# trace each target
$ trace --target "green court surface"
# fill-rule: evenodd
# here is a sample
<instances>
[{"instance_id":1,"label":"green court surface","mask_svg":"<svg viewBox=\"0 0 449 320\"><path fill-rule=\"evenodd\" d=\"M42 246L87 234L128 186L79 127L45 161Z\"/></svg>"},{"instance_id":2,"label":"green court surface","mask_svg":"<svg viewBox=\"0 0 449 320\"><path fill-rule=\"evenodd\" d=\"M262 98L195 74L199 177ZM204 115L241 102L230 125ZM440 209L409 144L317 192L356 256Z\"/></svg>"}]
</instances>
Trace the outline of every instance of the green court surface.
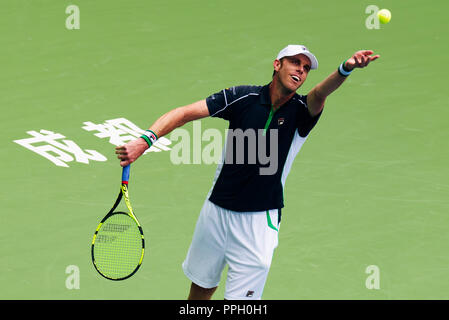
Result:
<instances>
[{"instance_id":1,"label":"green court surface","mask_svg":"<svg viewBox=\"0 0 449 320\"><path fill-rule=\"evenodd\" d=\"M446 30L448 2L396 1L324 1L214 0L170 1L4 0L0 16L3 60L0 76L2 179L0 230L0 299L186 299L190 284L181 269L201 206L212 184L216 164L172 164L169 151L147 153L131 166L130 199L146 234L147 248L142 268L130 279L120 282L107 281L94 270L90 256L91 239L99 221L111 207L118 193L121 170L109 139L95 136L96 132L83 129L84 123L104 124L107 120L125 118L144 130L169 109L197 101L224 88L244 84L264 85L271 80L272 63L280 49L288 44L303 43L319 58L319 68L311 73L299 93L305 94L359 49L371 49L382 56L365 69L354 71L340 89L328 98L323 115L297 157L286 183L285 203L279 237L263 299L449 299L449 156L449 103L446 77L448 69ZM85 152L93 149L108 160L80 162L73 156L64 168L13 141L31 138L29 132L42 130L61 134ZM368 4L391 10L392 22L377 29L366 28ZM80 29L67 30L68 5L77 5L80 12ZM380 276L378 289L367 289L368 266L376 266ZM227 124L223 119L202 119L202 130L215 127L224 133ZM73 288L72 275L69 265L79 269L79 288ZM224 299L224 274L214 299ZM184 127L190 132L194 131L191 122Z\"/></svg>"}]
</instances>

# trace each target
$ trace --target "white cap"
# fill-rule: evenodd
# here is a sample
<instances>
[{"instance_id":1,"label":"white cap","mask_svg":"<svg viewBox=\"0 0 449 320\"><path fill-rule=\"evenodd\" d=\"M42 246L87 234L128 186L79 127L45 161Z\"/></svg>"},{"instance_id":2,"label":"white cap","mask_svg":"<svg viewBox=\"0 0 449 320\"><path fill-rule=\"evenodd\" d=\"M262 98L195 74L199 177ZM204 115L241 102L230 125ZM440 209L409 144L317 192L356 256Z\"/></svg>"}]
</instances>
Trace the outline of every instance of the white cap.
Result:
<instances>
[{"instance_id":1,"label":"white cap","mask_svg":"<svg viewBox=\"0 0 449 320\"><path fill-rule=\"evenodd\" d=\"M302 54L306 56L310 59L311 63L311 69L317 69L318 67L318 62L316 58L305 46L301 45L288 45L288 46L282 49L279 53L276 59L279 60L284 57L289 56L293 56L298 54Z\"/></svg>"}]
</instances>

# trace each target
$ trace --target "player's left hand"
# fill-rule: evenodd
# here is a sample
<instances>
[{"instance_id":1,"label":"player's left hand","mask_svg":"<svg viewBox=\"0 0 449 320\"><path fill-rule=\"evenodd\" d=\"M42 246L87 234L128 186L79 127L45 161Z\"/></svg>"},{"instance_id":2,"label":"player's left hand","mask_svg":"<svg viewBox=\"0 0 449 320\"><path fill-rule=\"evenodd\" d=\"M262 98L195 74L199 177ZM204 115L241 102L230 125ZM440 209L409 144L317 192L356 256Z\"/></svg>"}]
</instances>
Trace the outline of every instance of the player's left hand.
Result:
<instances>
[{"instance_id":1,"label":"player's left hand","mask_svg":"<svg viewBox=\"0 0 449 320\"><path fill-rule=\"evenodd\" d=\"M372 50L360 50L362 51L357 51L352 57L347 60L345 64L345 68L350 71L351 71L355 68L363 68L367 66L370 62L375 60L379 58L380 56L381 55L376 55L372 56L373 52Z\"/></svg>"}]
</instances>

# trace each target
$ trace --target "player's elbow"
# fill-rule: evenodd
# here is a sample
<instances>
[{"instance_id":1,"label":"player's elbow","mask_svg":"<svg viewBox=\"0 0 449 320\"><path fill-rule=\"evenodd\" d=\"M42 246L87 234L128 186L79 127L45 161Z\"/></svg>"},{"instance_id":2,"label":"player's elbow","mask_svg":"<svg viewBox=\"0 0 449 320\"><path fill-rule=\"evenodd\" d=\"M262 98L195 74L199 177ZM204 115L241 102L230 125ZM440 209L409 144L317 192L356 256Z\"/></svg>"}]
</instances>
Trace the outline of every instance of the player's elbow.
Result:
<instances>
[{"instance_id":1,"label":"player's elbow","mask_svg":"<svg viewBox=\"0 0 449 320\"><path fill-rule=\"evenodd\" d=\"M325 100L328 95L325 91L320 88L320 86L315 87L313 90L309 93L313 95L313 99L315 100L317 104L322 104L324 105Z\"/></svg>"},{"instance_id":2,"label":"player's elbow","mask_svg":"<svg viewBox=\"0 0 449 320\"><path fill-rule=\"evenodd\" d=\"M310 114L313 117L317 115L323 110L326 98L326 96L319 93L319 90L313 90L313 91L309 93L307 106Z\"/></svg>"},{"instance_id":3,"label":"player's elbow","mask_svg":"<svg viewBox=\"0 0 449 320\"><path fill-rule=\"evenodd\" d=\"M173 110L176 114L176 119L177 127L180 127L190 121L188 115L188 111L187 113L186 107L179 107Z\"/></svg>"}]
</instances>

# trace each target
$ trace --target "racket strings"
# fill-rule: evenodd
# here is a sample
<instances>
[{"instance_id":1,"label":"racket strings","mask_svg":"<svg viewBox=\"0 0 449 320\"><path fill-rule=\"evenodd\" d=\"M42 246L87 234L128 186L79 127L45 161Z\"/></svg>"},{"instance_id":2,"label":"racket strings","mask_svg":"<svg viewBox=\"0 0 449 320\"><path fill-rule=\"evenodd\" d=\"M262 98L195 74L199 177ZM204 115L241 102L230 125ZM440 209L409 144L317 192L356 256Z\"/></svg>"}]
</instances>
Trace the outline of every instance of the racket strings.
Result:
<instances>
[{"instance_id":1,"label":"racket strings","mask_svg":"<svg viewBox=\"0 0 449 320\"><path fill-rule=\"evenodd\" d=\"M126 214L118 213L109 217L103 224L97 234L94 247L94 257L96 266L100 272L110 278L119 279L130 275L140 265L143 252L142 236L138 226L134 220Z\"/></svg>"}]
</instances>

